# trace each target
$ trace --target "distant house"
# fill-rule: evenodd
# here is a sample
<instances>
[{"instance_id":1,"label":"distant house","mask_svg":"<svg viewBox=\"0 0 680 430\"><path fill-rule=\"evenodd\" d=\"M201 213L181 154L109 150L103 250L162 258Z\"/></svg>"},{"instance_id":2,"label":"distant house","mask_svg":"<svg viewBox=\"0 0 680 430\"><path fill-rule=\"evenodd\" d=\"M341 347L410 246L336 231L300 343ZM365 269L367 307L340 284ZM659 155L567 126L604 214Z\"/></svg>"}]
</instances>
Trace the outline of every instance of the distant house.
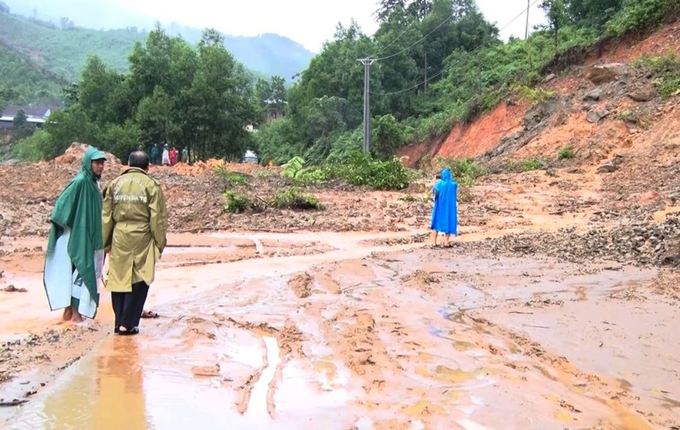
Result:
<instances>
[{"instance_id":1,"label":"distant house","mask_svg":"<svg viewBox=\"0 0 680 430\"><path fill-rule=\"evenodd\" d=\"M1 112L0 117L0 133L6 133L13 128L14 120L15 117L19 111L23 111L26 116L26 123L33 124L37 127L42 127L51 113L53 109L47 106L26 106L10 105Z\"/></svg>"}]
</instances>

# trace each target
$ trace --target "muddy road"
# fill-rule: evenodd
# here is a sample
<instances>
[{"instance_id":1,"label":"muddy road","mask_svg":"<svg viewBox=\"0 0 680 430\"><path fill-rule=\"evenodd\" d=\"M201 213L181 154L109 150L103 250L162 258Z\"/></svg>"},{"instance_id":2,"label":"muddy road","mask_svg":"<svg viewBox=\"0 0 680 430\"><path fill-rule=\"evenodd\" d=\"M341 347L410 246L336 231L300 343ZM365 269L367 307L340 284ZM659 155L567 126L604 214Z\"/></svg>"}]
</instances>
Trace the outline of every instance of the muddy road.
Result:
<instances>
[{"instance_id":1,"label":"muddy road","mask_svg":"<svg viewBox=\"0 0 680 430\"><path fill-rule=\"evenodd\" d=\"M108 301L103 304L97 320L74 326L57 325L58 315L48 313L40 284L41 253L21 255L21 264L6 264L2 281L26 288L26 292L2 292L2 399L0 419L3 428L216 428L318 428L357 429L490 428L543 429L582 428L627 429L676 428L680 425L680 334L673 323L678 306L678 271L636 267L611 262L569 263L546 257L489 257L458 249L428 248L418 233L319 233L312 234L240 233L173 234L146 307L159 317L142 320L140 336L114 337ZM38 239L27 239L20 245L29 250Z\"/></svg>"}]
</instances>

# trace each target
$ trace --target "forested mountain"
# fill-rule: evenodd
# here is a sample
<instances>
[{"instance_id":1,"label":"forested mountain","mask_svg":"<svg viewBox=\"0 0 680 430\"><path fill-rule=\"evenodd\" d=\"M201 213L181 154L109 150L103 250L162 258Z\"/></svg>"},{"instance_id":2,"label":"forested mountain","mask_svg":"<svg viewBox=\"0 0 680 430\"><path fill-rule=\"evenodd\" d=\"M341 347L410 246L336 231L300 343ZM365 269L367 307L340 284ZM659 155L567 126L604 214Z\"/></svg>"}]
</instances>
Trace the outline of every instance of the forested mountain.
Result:
<instances>
[{"instance_id":1,"label":"forested mountain","mask_svg":"<svg viewBox=\"0 0 680 430\"><path fill-rule=\"evenodd\" d=\"M60 86L62 82L78 82L89 55L95 55L114 71L126 72L129 66L128 57L135 43L145 41L149 33L133 27L116 30L95 30L77 27L66 18L58 24L6 13L7 7L4 12L0 8L0 53L3 59L2 68L4 80L0 84L0 90L11 90L7 95L15 95L6 101L22 103L34 102L46 97L54 99L60 97ZM255 75L265 77L279 75L288 79L306 67L312 54L299 44L289 39L271 34L254 37L223 36L226 48ZM172 26L167 32L172 35L178 34L191 43L198 43L202 31L185 27ZM40 82L39 76L44 76L45 82ZM25 68L32 69L24 72Z\"/></svg>"}]
</instances>

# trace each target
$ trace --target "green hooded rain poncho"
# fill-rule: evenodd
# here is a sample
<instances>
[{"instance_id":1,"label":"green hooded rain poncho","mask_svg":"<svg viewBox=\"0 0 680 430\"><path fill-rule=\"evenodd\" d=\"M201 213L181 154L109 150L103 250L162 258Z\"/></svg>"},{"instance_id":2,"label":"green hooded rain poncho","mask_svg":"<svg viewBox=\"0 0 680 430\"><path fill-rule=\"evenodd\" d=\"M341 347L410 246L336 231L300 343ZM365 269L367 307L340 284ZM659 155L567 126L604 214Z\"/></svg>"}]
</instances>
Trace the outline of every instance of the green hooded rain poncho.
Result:
<instances>
[{"instance_id":1,"label":"green hooded rain poncho","mask_svg":"<svg viewBox=\"0 0 680 430\"><path fill-rule=\"evenodd\" d=\"M92 160L105 159L105 154L94 147L89 147L83 157L81 170L71 181L59 196L50 217L51 225L44 269L44 285L51 310L61 309L72 305L76 306L80 314L89 318L94 318L99 301L98 280L101 275L103 262L102 211L102 198L97 179L92 170L91 165Z\"/></svg>"}]
</instances>

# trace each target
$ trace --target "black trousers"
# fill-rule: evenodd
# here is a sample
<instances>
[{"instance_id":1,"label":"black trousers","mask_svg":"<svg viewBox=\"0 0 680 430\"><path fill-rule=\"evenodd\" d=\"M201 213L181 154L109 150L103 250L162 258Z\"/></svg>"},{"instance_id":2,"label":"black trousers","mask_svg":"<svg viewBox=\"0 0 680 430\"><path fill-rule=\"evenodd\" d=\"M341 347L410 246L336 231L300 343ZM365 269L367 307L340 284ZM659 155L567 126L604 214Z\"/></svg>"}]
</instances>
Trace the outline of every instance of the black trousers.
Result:
<instances>
[{"instance_id":1,"label":"black trousers","mask_svg":"<svg viewBox=\"0 0 680 430\"><path fill-rule=\"evenodd\" d=\"M115 292L111 292L113 309L115 316L115 328L117 329L122 326L129 330L134 327L138 327L141 316L147 296L149 287L144 281L132 284L132 292L123 293Z\"/></svg>"}]
</instances>

